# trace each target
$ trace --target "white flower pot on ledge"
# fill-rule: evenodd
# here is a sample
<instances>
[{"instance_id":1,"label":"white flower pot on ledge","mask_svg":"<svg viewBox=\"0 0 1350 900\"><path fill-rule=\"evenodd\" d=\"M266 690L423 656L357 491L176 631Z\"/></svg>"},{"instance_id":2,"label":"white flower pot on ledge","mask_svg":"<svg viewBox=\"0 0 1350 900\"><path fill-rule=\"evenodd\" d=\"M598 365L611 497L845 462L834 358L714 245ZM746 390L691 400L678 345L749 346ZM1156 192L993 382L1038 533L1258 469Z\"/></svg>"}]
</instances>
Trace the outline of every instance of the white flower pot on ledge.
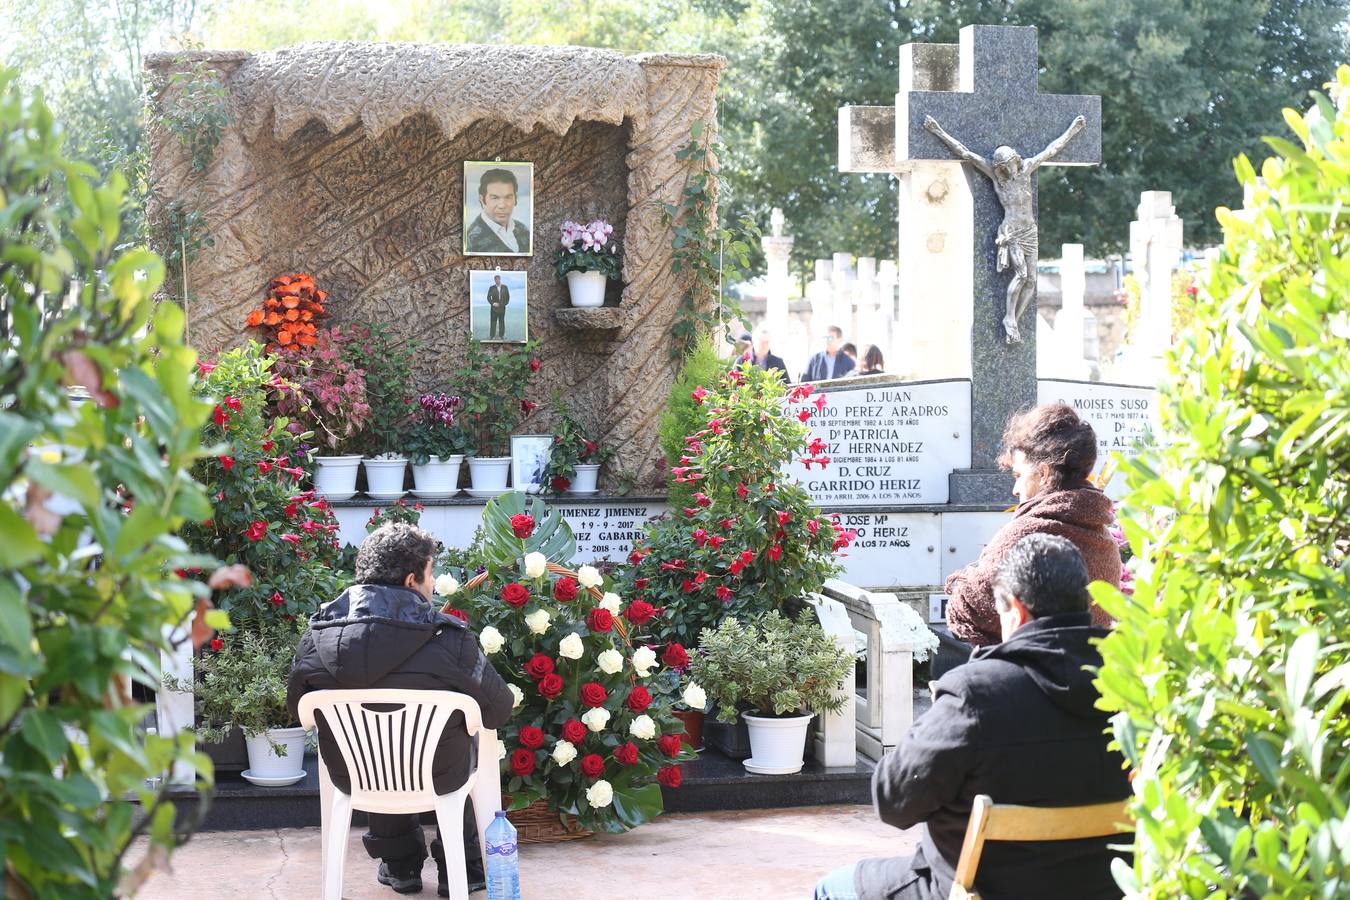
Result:
<instances>
[{"instance_id":1,"label":"white flower pot on ledge","mask_svg":"<svg viewBox=\"0 0 1350 900\"><path fill-rule=\"evenodd\" d=\"M390 501L398 499L406 493L403 487L408 459L400 457L382 456L363 460L366 472L368 496L375 500Z\"/></svg>"},{"instance_id":2,"label":"white flower pot on ledge","mask_svg":"<svg viewBox=\"0 0 1350 900\"><path fill-rule=\"evenodd\" d=\"M603 306L607 278L603 273L596 271L572 271L567 273L567 278L571 300L571 306L579 308L591 308Z\"/></svg>"},{"instance_id":3,"label":"white flower pot on ledge","mask_svg":"<svg viewBox=\"0 0 1350 900\"><path fill-rule=\"evenodd\" d=\"M249 762L249 774L260 779L281 779L298 776L303 772L306 729L299 727L270 729L264 734L252 735L245 738ZM285 756L278 755L274 744L284 748Z\"/></svg>"},{"instance_id":4,"label":"white flower pot on ledge","mask_svg":"<svg viewBox=\"0 0 1350 900\"><path fill-rule=\"evenodd\" d=\"M431 457L425 465L413 465L414 488L413 493L420 498L433 499L442 499L454 496L458 491L458 484L463 455L456 454L447 458Z\"/></svg>"},{"instance_id":5,"label":"white flower pot on ledge","mask_svg":"<svg viewBox=\"0 0 1350 900\"><path fill-rule=\"evenodd\" d=\"M350 499L356 493L356 481L362 458L356 454L348 456L324 456L314 457L315 468L314 485L316 493L331 501Z\"/></svg>"},{"instance_id":6,"label":"white flower pot on ledge","mask_svg":"<svg viewBox=\"0 0 1350 900\"><path fill-rule=\"evenodd\" d=\"M503 493L506 489L511 465L511 457L473 457L468 460L472 489L476 492L498 491Z\"/></svg>"},{"instance_id":7,"label":"white flower pot on ledge","mask_svg":"<svg viewBox=\"0 0 1350 900\"><path fill-rule=\"evenodd\" d=\"M568 493L582 495L595 493L597 488L597 480L600 464L576 464L574 474Z\"/></svg>"},{"instance_id":8,"label":"white flower pot on ledge","mask_svg":"<svg viewBox=\"0 0 1350 900\"><path fill-rule=\"evenodd\" d=\"M742 714L748 727L752 756L742 763L748 771L755 774L792 774L800 771L803 764L807 730L814 714L783 717L762 717L747 712Z\"/></svg>"}]
</instances>

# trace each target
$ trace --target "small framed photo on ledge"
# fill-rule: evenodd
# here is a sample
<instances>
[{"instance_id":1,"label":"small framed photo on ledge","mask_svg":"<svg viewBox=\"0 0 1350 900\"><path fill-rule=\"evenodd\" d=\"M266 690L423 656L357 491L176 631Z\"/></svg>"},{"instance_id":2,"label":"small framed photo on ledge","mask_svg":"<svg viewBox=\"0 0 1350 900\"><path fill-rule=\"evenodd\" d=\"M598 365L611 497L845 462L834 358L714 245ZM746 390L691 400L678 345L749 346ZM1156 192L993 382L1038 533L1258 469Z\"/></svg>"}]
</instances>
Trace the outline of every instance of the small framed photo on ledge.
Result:
<instances>
[{"instance_id":1,"label":"small framed photo on ledge","mask_svg":"<svg viewBox=\"0 0 1350 900\"><path fill-rule=\"evenodd\" d=\"M528 337L528 289L526 273L521 271L471 270L469 274L470 328L472 336L481 342L524 343Z\"/></svg>"},{"instance_id":2,"label":"small framed photo on ledge","mask_svg":"<svg viewBox=\"0 0 1350 900\"><path fill-rule=\"evenodd\" d=\"M539 493L543 486L544 474L548 464L553 443L553 435L512 435L511 440L512 478L513 489L530 493Z\"/></svg>"},{"instance_id":3,"label":"small framed photo on ledge","mask_svg":"<svg viewBox=\"0 0 1350 900\"><path fill-rule=\"evenodd\" d=\"M533 209L533 164L528 162L489 162L465 161L464 166L464 185L463 242L465 256L517 256L528 257L532 255Z\"/></svg>"}]
</instances>

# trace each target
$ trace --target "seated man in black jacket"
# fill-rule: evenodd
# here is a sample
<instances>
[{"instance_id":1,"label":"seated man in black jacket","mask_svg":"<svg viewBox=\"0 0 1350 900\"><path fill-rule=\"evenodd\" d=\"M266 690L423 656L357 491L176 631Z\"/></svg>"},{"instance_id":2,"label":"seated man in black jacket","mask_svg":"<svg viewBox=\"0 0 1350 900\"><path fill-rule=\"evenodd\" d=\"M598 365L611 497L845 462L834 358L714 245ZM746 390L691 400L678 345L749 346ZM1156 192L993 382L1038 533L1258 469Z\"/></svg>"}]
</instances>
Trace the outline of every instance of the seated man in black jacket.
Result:
<instances>
[{"instance_id":1,"label":"seated man in black jacket","mask_svg":"<svg viewBox=\"0 0 1350 900\"><path fill-rule=\"evenodd\" d=\"M356 583L315 613L298 646L288 685L288 707L295 718L301 696L311 690L387 688L455 691L474 697L481 709L483 728L497 729L509 721L514 696L480 650L475 634L459 619L442 614L432 602L432 562L438 546L434 537L407 524L389 524L365 537L356 559ZM363 841L371 857L382 859L377 878L400 894L421 892L421 868L428 852L418 815L369 814L369 829ZM453 714L433 757L433 783L438 794L453 792L466 782L475 750L459 713ZM484 879L471 802L466 803L464 843L471 891L480 888ZM320 748L334 784L346 792L351 782L338 747L328 735L320 716ZM439 871L439 896L448 896L444 851L439 838L431 846ZM495 758L482 764L499 765Z\"/></svg>"},{"instance_id":2,"label":"seated man in black jacket","mask_svg":"<svg viewBox=\"0 0 1350 900\"><path fill-rule=\"evenodd\" d=\"M1033 533L1014 545L997 571L994 594L1002 625L1003 643L976 649L969 663L953 668L936 683L934 705L878 765L873 778L874 805L882 821L902 829L923 824L919 847L911 858L869 859L831 872L817 885L816 900L944 900L949 896L974 796L988 793L995 803L1040 806L1073 806L1120 800L1130 793L1123 757L1107 747L1107 715L1093 707L1099 695L1086 668L1100 666L1101 657L1091 641L1108 633L1090 622L1087 566L1075 545L1060 537ZM1090 900L1122 896L1109 873L1117 837L1056 842L986 843L974 885L984 900Z\"/></svg>"}]
</instances>

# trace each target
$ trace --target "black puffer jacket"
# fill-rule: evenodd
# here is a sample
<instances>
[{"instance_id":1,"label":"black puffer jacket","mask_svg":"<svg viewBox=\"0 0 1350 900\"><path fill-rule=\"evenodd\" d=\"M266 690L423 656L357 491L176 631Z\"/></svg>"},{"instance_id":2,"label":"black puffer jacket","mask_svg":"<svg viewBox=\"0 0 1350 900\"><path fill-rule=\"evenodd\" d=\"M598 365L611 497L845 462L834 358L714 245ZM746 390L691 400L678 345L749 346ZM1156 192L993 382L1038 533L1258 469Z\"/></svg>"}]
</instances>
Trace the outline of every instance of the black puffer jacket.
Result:
<instances>
[{"instance_id":1,"label":"black puffer jacket","mask_svg":"<svg viewBox=\"0 0 1350 900\"><path fill-rule=\"evenodd\" d=\"M443 614L417 591L399 586L361 584L353 586L316 612L298 647L288 683L288 708L297 719L299 699L310 690L368 688L447 690L468 694L480 704L484 728L499 728L509 720L513 704L511 691L482 653L475 636L461 620ZM433 758L434 786L439 794L454 791L467 779L471 745L460 713L453 715ZM320 726L320 746L335 785L348 791L350 782L338 747Z\"/></svg>"},{"instance_id":2,"label":"black puffer jacket","mask_svg":"<svg viewBox=\"0 0 1350 900\"><path fill-rule=\"evenodd\" d=\"M988 793L995 803L1040 806L1083 805L1121 799L1130 793L1122 755L1107 749L1107 715L1093 706L1099 697L1086 666L1101 666L1101 657L1090 641L1108 634L1085 613L1044 617L1025 624L1003 643L976 649L969 663L954 668L937 682L934 703L879 765L873 777L873 797L880 819L900 829L925 824L913 866L921 893L938 899L948 897L975 795ZM1111 844L1128 843L1127 839L1107 838L1059 842L986 843L974 885L985 900L1089 900L1121 896L1110 874ZM869 860L859 867L856 881L863 898L885 897L899 888L898 879L911 877L891 861Z\"/></svg>"}]
</instances>

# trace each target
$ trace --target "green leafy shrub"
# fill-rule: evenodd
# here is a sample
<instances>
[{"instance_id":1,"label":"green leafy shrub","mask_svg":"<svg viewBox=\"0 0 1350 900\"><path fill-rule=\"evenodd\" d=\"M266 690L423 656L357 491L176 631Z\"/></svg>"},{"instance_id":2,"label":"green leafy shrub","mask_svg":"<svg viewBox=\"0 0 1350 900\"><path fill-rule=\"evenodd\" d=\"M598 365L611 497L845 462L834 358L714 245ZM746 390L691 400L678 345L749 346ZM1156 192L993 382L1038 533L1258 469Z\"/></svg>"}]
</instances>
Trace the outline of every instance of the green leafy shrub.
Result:
<instances>
[{"instance_id":1,"label":"green leafy shrub","mask_svg":"<svg viewBox=\"0 0 1350 900\"><path fill-rule=\"evenodd\" d=\"M367 457L404 453L403 440L414 412L414 399L411 387L413 362L417 349L417 341L395 338L386 322L350 324L344 330L343 354L346 361L362 372L369 414L365 426L354 442L355 449Z\"/></svg>"},{"instance_id":2,"label":"green leafy shrub","mask_svg":"<svg viewBox=\"0 0 1350 900\"><path fill-rule=\"evenodd\" d=\"M665 409L661 416L658 427L659 441L669 467L677 466L685 451L685 438L702 427L706 417L701 405L693 399L693 393L699 386L715 384L730 366L730 361L718 356L712 336L705 334L700 337L686 357L668 396ZM669 500L673 507L685 506L691 502L693 488L682 482L669 482L668 487Z\"/></svg>"},{"instance_id":3,"label":"green leafy shrub","mask_svg":"<svg viewBox=\"0 0 1350 900\"><path fill-rule=\"evenodd\" d=\"M190 475L202 453L199 431L212 409L190 392L195 353L183 342L184 314L178 306L151 300L165 272L159 258L144 249L117 250L126 185L120 174L96 185L92 168L61 157L61 135L44 103L19 90L14 71L0 69L0 394L0 848L6 897L106 898L146 873L127 873L127 852L137 835L148 837L149 861L184 841L192 823L178 823L166 789L148 790L147 779L167 776L176 761L189 761L198 773L197 791L208 791L213 767L194 748L191 734L147 736L139 728L150 708L130 698L129 683L158 688L160 651L172 651L171 633L198 607L204 625L229 625L220 611L206 612L207 587L174 575L175 570L213 565L214 559L192 554L175 533L187 521L202 521L212 515L205 491Z\"/></svg>"},{"instance_id":4,"label":"green leafy shrub","mask_svg":"<svg viewBox=\"0 0 1350 900\"><path fill-rule=\"evenodd\" d=\"M225 636L198 658L195 668L194 702L198 721L204 724L196 730L203 739L217 743L224 740L231 728L239 728L246 736L254 736L272 729L298 725L286 709L287 683L296 648L305 622L279 623L256 630L240 630ZM167 678L165 683L170 689L187 690L189 686Z\"/></svg>"},{"instance_id":5,"label":"green leafy shrub","mask_svg":"<svg viewBox=\"0 0 1350 900\"><path fill-rule=\"evenodd\" d=\"M850 698L838 688L853 670L857 655L838 646L815 621L813 610L803 610L792 620L775 610L743 623L735 617L726 617L716 629L705 629L700 637L698 653L690 660L691 674L717 704L719 721L734 722L739 714L739 704L746 704L764 716L794 716L803 712L838 712Z\"/></svg>"},{"instance_id":6,"label":"green leafy shrub","mask_svg":"<svg viewBox=\"0 0 1350 900\"><path fill-rule=\"evenodd\" d=\"M1347 581L1350 517L1350 224L1343 212L1350 194L1350 68L1342 68L1333 87L1334 104L1322 96L1308 115L1285 114L1301 144L1269 139L1278 156L1264 162L1259 179L1245 157L1236 166L1249 199L1242 211L1219 210L1225 245L1197 299L1195 324L1170 355L1172 381L1160 403L1167 440L1126 466L1130 488L1122 518L1136 558L1134 595L1099 589L1097 599L1119 622L1102 646L1104 664L1098 681L1106 708L1116 710L1114 735L1134 769L1138 826L1134 869L1119 864L1116 878L1132 895L1152 897L1343 897L1350 893L1350 715L1350 585Z\"/></svg>"},{"instance_id":7,"label":"green leafy shrub","mask_svg":"<svg viewBox=\"0 0 1350 900\"><path fill-rule=\"evenodd\" d=\"M482 457L501 457L510 455L510 436L515 426L538 405L527 399L526 393L530 377L542 366L537 354L538 344L533 341L518 345L494 345L491 351L480 341L472 339L469 343L466 363L456 371L453 381L463 401L458 418L469 436L467 452Z\"/></svg>"}]
</instances>

